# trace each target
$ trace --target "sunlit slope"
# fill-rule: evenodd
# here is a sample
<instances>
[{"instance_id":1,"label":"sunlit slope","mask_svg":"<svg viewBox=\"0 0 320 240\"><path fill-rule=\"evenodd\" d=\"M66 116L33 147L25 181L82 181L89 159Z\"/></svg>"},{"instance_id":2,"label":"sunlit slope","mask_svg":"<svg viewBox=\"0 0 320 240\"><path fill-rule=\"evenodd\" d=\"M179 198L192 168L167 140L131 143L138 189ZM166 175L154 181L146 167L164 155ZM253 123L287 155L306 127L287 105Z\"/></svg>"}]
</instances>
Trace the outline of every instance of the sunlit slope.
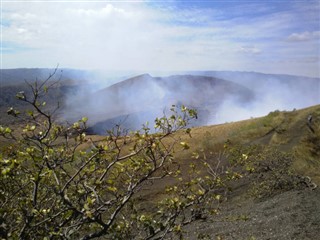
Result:
<instances>
[{"instance_id":1,"label":"sunlit slope","mask_svg":"<svg viewBox=\"0 0 320 240\"><path fill-rule=\"evenodd\" d=\"M182 137L189 142L190 150L177 153L182 159L186 159L190 158L192 152L197 151L202 151L209 156L217 153L223 151L224 143L228 141L232 144L242 144L246 145L253 144L260 144L274 146L283 151L292 152L295 157L294 162L292 167L302 175L308 175L313 178L315 182L320 183L320 105L316 105L305 109L292 111L277 111L269 113L267 116L243 121L218 125L199 127L192 129L192 137ZM307 119L312 116L311 122Z\"/></svg>"},{"instance_id":2,"label":"sunlit slope","mask_svg":"<svg viewBox=\"0 0 320 240\"><path fill-rule=\"evenodd\" d=\"M187 142L191 149L186 150L181 150L180 146L176 147L175 156L182 166L187 166L194 160L191 160L192 153L197 152L203 153L209 158L215 159L218 153L222 153L226 142L233 145L262 145L275 147L282 151L292 153L295 158L291 167L303 176L309 176L319 185L320 179L320 105L305 108L305 109L290 111L274 111L263 117L217 125L198 127L192 128L191 137L181 131L175 134L180 135L182 141ZM91 135L92 141L100 141L105 138L103 136ZM312 115L312 121L307 120Z\"/></svg>"}]
</instances>

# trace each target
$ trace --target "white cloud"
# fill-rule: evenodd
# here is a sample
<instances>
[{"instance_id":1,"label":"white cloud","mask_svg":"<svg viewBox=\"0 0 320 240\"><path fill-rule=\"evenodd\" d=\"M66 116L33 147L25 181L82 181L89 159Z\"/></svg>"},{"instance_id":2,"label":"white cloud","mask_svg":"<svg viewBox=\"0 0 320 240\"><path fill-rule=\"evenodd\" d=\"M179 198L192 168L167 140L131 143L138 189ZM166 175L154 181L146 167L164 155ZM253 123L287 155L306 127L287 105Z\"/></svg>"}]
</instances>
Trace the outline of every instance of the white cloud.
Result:
<instances>
[{"instance_id":1,"label":"white cloud","mask_svg":"<svg viewBox=\"0 0 320 240\"><path fill-rule=\"evenodd\" d=\"M242 46L239 50L239 52L247 54L260 54L262 52L259 48L252 46Z\"/></svg>"},{"instance_id":2,"label":"white cloud","mask_svg":"<svg viewBox=\"0 0 320 240\"><path fill-rule=\"evenodd\" d=\"M109 4L105 5L107 6L100 8L102 9L77 9L73 9L69 12L74 12L80 15L80 16L89 17L106 17L111 15L112 14L123 14L123 15L127 12L123 9L114 7L113 5Z\"/></svg>"},{"instance_id":3,"label":"white cloud","mask_svg":"<svg viewBox=\"0 0 320 240\"><path fill-rule=\"evenodd\" d=\"M251 19L244 15L239 14L240 10L235 8L233 12L234 16L229 16L228 9L200 8L191 8L181 9L173 8L168 5L164 7L154 7L142 2L104 3L95 2L89 3L80 2L68 3L23 3L17 4L6 2L3 5L3 17L10 25L2 27L2 40L8 44L4 47L11 48L19 45L18 51L6 52L3 57L3 67L51 67L59 63L61 67L82 68L100 68L110 70L139 70L143 71L160 70L206 70L211 69L230 70L281 71L281 64L267 68L268 61L282 60L285 56L292 59L296 54L301 58L310 56L311 52L318 52L320 47L315 44L301 45L299 49L281 44L285 44L284 39L301 39L314 38L319 35L319 31L300 32L292 30L293 34L289 35L287 29L295 29L295 12L281 11L270 14L263 14L269 10L262 8L261 15L257 14ZM312 67L308 74L313 76L319 73L317 68ZM296 66L292 64L292 71L287 63L288 73L297 71Z\"/></svg>"},{"instance_id":4,"label":"white cloud","mask_svg":"<svg viewBox=\"0 0 320 240\"><path fill-rule=\"evenodd\" d=\"M307 41L318 38L320 37L320 31L312 31L314 32L304 31L306 32L298 33L293 33L289 36L287 37L287 41L292 42L298 42Z\"/></svg>"}]
</instances>

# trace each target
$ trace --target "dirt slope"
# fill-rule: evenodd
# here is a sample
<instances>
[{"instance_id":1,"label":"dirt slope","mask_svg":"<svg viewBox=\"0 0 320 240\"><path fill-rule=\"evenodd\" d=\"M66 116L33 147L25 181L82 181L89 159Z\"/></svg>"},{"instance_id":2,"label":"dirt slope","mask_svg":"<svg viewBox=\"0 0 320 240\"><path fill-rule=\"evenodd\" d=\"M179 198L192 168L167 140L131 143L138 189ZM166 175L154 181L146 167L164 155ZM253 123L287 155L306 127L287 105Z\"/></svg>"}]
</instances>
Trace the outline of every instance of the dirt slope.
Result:
<instances>
[{"instance_id":1,"label":"dirt slope","mask_svg":"<svg viewBox=\"0 0 320 240\"><path fill-rule=\"evenodd\" d=\"M205 239L244 240L254 239L265 240L272 240L291 239L304 240L308 239L312 240L319 239L320 233L320 189L313 190L308 189L296 190L285 192L263 201L256 201L250 200L240 203L232 200L227 204L222 205L220 214L209 218L205 221L199 221L192 225L188 230L187 239L196 239L201 236Z\"/></svg>"}]
</instances>

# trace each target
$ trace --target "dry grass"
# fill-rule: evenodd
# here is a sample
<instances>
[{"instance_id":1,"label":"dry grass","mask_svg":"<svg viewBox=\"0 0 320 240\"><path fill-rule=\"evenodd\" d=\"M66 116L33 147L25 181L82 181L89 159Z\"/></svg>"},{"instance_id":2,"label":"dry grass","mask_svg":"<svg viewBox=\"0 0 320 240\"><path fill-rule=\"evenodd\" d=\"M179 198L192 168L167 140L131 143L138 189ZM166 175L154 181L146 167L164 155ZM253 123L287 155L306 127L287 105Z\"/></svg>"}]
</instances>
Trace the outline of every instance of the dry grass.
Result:
<instances>
[{"instance_id":1,"label":"dry grass","mask_svg":"<svg viewBox=\"0 0 320 240\"><path fill-rule=\"evenodd\" d=\"M261 144L274 146L285 152L293 152L295 157L292 168L300 174L310 176L316 184L320 185L320 105L311 107L300 110L296 110L289 112L273 112L266 116L261 118L257 118L238 122L218 125L193 128L191 134L191 138L185 135L181 138L190 144L190 150L176 153L176 157L185 161L189 160L192 152L203 150L208 155L222 151L224 143L228 141L241 144ZM313 117L312 126L315 131L313 134L308 126L307 118L311 114Z\"/></svg>"}]
</instances>

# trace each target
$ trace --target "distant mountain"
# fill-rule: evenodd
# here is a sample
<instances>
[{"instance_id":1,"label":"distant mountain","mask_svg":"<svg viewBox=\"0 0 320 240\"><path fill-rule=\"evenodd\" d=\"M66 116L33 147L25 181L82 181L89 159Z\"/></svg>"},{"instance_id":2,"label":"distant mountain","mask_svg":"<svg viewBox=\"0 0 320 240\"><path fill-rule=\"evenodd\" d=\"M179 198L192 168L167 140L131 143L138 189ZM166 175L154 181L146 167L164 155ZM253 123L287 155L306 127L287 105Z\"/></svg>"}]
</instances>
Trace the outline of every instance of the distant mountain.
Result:
<instances>
[{"instance_id":1,"label":"distant mountain","mask_svg":"<svg viewBox=\"0 0 320 240\"><path fill-rule=\"evenodd\" d=\"M7 116L6 111L9 107L14 107L22 111L29 109L29 105L16 99L16 94L21 91L25 92L27 97L31 96L32 92L26 82L33 84L36 80L38 83L47 79L50 75L54 73L54 69L30 68L19 68L17 69L0 69L0 124L6 124L11 122L14 120ZM57 69L54 75L50 79L49 85L56 81L54 88L51 88L44 100L47 104L47 108L51 108L56 107L58 102L62 105L67 98L67 96L71 94L75 95L79 88L81 86L85 84L91 74L89 72L81 70L63 69Z\"/></svg>"},{"instance_id":2,"label":"distant mountain","mask_svg":"<svg viewBox=\"0 0 320 240\"><path fill-rule=\"evenodd\" d=\"M286 97L290 99L289 101L295 105L295 108L301 108L310 106L315 105L320 103L320 78L315 78L302 76L298 76L282 74L270 74L255 72L227 71L192 71L190 72L186 72L183 74L190 74L194 75L207 76L224 79L240 84L254 91L258 95L264 95L268 94L273 95L272 92L279 92L279 96Z\"/></svg>"},{"instance_id":3,"label":"distant mountain","mask_svg":"<svg viewBox=\"0 0 320 240\"><path fill-rule=\"evenodd\" d=\"M50 68L19 68L15 69L0 69L0 125L9 123L15 120L7 116L6 111L9 107L14 107L19 108L22 112L30 107L26 104L17 100L15 96L19 91L24 91L27 97L31 95L31 90L26 82L33 84L36 80L38 83L47 79L51 75L55 73L47 84L49 85L56 81L55 87L49 90L45 100L48 108L56 106L58 101L62 107L70 100L97 90L102 87L110 85L115 82L119 81L119 79L126 79L123 77L116 77L121 75L121 73L115 72L93 71L73 69L57 69L57 70Z\"/></svg>"},{"instance_id":4,"label":"distant mountain","mask_svg":"<svg viewBox=\"0 0 320 240\"><path fill-rule=\"evenodd\" d=\"M1 83L2 86L11 86L19 84L23 84L26 82L24 81L33 82L36 80L40 81L47 79L50 75L54 73L54 69L46 68L19 68L15 69L0 69ZM71 69L57 69L53 79L58 80L58 79L65 84L68 82L75 82L73 81L81 82L88 81L93 76L93 72L83 70Z\"/></svg>"},{"instance_id":5,"label":"distant mountain","mask_svg":"<svg viewBox=\"0 0 320 240\"><path fill-rule=\"evenodd\" d=\"M205 125L215 114L222 103L229 98L233 98L240 104L246 104L254 100L254 94L249 89L238 84L228 81L212 77L187 75L178 75L166 77L153 77L148 74L143 74L118 83L82 98L74 101L67 107L67 111L74 117L78 118L84 115L88 116L93 124L92 131L98 133L115 125L121 123L124 128L137 129L147 121L152 122L158 116L162 116L164 112L170 114L168 110L173 105L184 105L198 110L199 118L195 124L198 125Z\"/></svg>"},{"instance_id":6,"label":"distant mountain","mask_svg":"<svg viewBox=\"0 0 320 240\"><path fill-rule=\"evenodd\" d=\"M60 112L61 120L75 121L84 116L88 116L93 132L101 133L117 124L122 124L125 128L134 129L140 128L143 123L149 120L151 127L155 117L162 116L164 112L168 115L171 104L179 105L183 104L187 106L198 110L199 118L193 125L208 125L240 120L265 115L274 110L287 110L298 109L314 105L320 104L320 78L260 73L254 72L220 71L203 71L181 72L172 76L154 77L148 74L139 75L131 78L126 76L133 76L128 72L111 72L68 69L59 69L52 80L60 80L56 88L51 90L46 99L48 107L56 106L58 100L62 107ZM15 94L20 91L24 91L30 94L30 90L26 87L25 80L32 82L36 80L45 80L54 69L35 69L0 69L0 124L9 123L13 120L4 113L10 106L19 107L22 111L28 107L15 99Z\"/></svg>"},{"instance_id":7,"label":"distant mountain","mask_svg":"<svg viewBox=\"0 0 320 240\"><path fill-rule=\"evenodd\" d=\"M95 88L99 88L109 86L117 82L127 79L132 76L139 75L135 72L129 71L118 71L96 70L86 70L76 69L62 68L58 68L55 73L53 79L57 80L59 79L64 85L69 84L73 85L80 84L86 84L95 85ZM16 68L14 69L0 69L0 87L17 85L25 83L25 79L29 82L33 82L36 80L45 80L51 74L56 70L53 68Z\"/></svg>"}]
</instances>

